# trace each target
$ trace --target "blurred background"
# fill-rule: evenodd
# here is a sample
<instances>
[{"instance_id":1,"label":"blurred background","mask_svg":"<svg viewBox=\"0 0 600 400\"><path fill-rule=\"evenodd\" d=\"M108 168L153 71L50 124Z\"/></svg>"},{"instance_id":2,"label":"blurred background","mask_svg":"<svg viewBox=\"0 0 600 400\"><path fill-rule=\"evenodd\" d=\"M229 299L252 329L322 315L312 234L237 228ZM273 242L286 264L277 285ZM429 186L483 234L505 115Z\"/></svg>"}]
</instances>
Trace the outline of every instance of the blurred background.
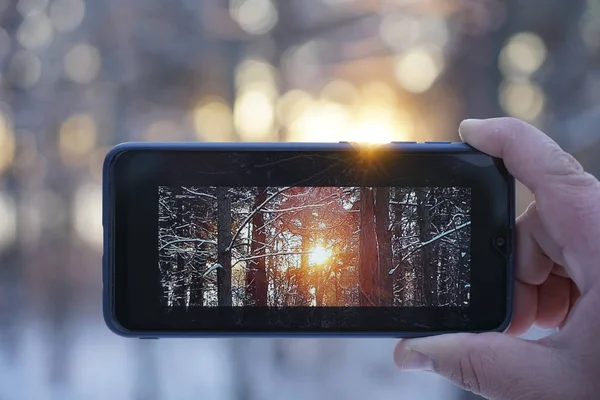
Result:
<instances>
[{"instance_id":1,"label":"blurred background","mask_svg":"<svg viewBox=\"0 0 600 400\"><path fill-rule=\"evenodd\" d=\"M0 399L235 399L475 399L440 379L423 373L398 374L391 363L394 340L124 340L109 333L101 318L101 164L109 147L124 141L219 141L458 140L457 125L465 117L517 116L548 132L597 176L600 172L600 3L595 0L225 0L0 0ZM532 196L519 186L519 211L527 205ZM547 334L532 330L530 337Z\"/></svg>"}]
</instances>

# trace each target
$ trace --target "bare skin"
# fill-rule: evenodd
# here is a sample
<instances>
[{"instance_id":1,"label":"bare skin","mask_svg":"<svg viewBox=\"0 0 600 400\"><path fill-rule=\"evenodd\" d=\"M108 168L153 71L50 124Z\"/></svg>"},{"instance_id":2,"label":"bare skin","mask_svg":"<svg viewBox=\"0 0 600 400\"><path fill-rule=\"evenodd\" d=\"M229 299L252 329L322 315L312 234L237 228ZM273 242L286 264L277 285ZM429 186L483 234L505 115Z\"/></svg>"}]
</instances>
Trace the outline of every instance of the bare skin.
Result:
<instances>
[{"instance_id":1,"label":"bare skin","mask_svg":"<svg viewBox=\"0 0 600 400\"><path fill-rule=\"evenodd\" d=\"M394 360L401 370L421 370L430 371L446 378L461 387L493 400L516 399L594 399L600 395L600 182L584 171L581 165L547 136L529 124L510 118L496 118L487 120L466 120L460 125L460 135L465 142L486 153L503 159L508 170L534 193L535 200L517 220L516 269L514 316L507 333L455 334L400 341L394 352ZM529 341L516 337L535 325L549 329L558 328L557 333L538 341Z\"/></svg>"}]
</instances>

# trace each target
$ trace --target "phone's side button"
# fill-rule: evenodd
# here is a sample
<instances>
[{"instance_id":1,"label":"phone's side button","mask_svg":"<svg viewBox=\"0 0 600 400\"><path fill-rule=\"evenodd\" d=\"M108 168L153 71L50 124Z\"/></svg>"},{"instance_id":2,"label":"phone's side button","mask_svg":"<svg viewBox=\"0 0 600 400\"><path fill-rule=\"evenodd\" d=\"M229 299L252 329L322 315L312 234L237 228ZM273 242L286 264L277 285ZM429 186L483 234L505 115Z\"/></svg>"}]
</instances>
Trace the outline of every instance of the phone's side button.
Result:
<instances>
[{"instance_id":1,"label":"phone's side button","mask_svg":"<svg viewBox=\"0 0 600 400\"><path fill-rule=\"evenodd\" d=\"M423 143L427 144L450 144L453 142L449 141L427 141Z\"/></svg>"},{"instance_id":2,"label":"phone's side button","mask_svg":"<svg viewBox=\"0 0 600 400\"><path fill-rule=\"evenodd\" d=\"M417 142L415 141L394 141L391 143L398 144L417 144Z\"/></svg>"},{"instance_id":3,"label":"phone's side button","mask_svg":"<svg viewBox=\"0 0 600 400\"><path fill-rule=\"evenodd\" d=\"M145 340L157 340L160 338L154 337L141 337L138 339Z\"/></svg>"}]
</instances>

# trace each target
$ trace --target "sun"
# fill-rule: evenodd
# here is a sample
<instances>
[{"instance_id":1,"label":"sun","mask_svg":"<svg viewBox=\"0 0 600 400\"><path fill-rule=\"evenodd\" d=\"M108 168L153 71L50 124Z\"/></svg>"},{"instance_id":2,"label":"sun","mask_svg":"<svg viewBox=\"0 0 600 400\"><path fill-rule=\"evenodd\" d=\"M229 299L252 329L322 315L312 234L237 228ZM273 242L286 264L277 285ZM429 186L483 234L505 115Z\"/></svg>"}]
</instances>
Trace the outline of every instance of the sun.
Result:
<instances>
[{"instance_id":1,"label":"sun","mask_svg":"<svg viewBox=\"0 0 600 400\"><path fill-rule=\"evenodd\" d=\"M313 265L318 265L326 263L329 259L331 255L331 251L319 245L314 247L310 252L309 257L309 263Z\"/></svg>"}]
</instances>

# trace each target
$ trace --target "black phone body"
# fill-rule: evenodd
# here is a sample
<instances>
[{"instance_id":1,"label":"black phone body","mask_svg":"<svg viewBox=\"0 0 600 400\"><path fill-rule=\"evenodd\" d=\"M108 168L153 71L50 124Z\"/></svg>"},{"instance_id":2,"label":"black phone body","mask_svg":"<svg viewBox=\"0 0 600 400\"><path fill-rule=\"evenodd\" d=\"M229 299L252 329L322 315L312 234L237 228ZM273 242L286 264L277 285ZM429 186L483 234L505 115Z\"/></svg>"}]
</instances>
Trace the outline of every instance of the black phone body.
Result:
<instances>
[{"instance_id":1,"label":"black phone body","mask_svg":"<svg viewBox=\"0 0 600 400\"><path fill-rule=\"evenodd\" d=\"M128 337L197 337L239 335L342 335L411 337L453 332L503 331L508 327L512 313L515 205L514 180L501 161L461 143L395 143L373 146L344 143L125 143L114 148L106 157L104 168L104 252L103 265L105 322L112 331Z\"/></svg>"}]
</instances>

